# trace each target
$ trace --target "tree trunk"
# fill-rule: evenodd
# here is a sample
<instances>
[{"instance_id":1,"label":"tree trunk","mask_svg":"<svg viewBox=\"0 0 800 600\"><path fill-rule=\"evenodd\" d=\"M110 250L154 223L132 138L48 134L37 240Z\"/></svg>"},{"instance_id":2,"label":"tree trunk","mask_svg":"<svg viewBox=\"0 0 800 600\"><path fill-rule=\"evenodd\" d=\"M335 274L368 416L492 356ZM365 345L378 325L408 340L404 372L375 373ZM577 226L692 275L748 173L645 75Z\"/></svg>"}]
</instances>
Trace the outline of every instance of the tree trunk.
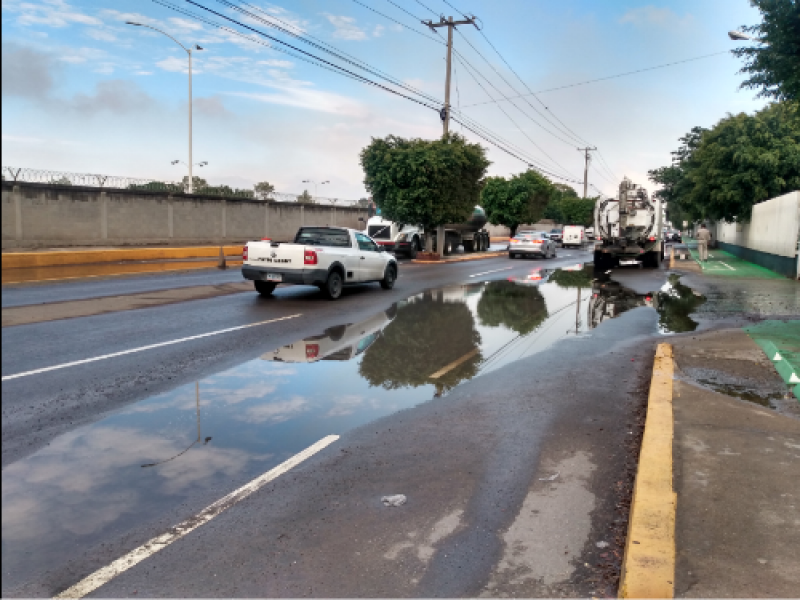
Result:
<instances>
[{"instance_id":1,"label":"tree trunk","mask_svg":"<svg viewBox=\"0 0 800 600\"><path fill-rule=\"evenodd\" d=\"M514 225L509 227L510 231L510 237L512 237L512 238L516 236L517 228L518 230L518 225Z\"/></svg>"},{"instance_id":2,"label":"tree trunk","mask_svg":"<svg viewBox=\"0 0 800 600\"><path fill-rule=\"evenodd\" d=\"M440 225L437 229L437 252L442 259L445 255L445 246L446 240L445 233L445 229L443 225Z\"/></svg>"},{"instance_id":3,"label":"tree trunk","mask_svg":"<svg viewBox=\"0 0 800 600\"><path fill-rule=\"evenodd\" d=\"M425 250L428 254L433 252L433 228L427 226L425 229L426 234L425 235Z\"/></svg>"}]
</instances>

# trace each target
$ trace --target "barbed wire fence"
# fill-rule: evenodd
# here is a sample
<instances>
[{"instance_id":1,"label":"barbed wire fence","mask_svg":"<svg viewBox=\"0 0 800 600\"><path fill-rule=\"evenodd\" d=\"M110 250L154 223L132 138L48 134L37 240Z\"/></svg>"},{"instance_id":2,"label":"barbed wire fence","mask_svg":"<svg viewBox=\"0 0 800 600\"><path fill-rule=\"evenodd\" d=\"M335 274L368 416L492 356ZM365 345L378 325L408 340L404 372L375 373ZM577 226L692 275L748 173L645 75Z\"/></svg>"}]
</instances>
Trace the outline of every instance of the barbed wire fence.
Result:
<instances>
[{"instance_id":1,"label":"barbed wire fence","mask_svg":"<svg viewBox=\"0 0 800 600\"><path fill-rule=\"evenodd\" d=\"M22 182L67 186L75 186L116 190L155 192L165 192L176 195L188 194L188 177L179 182L99 174L77 173L4 166L0 169L3 181ZM252 189L238 189L225 185L216 186L203 184L203 180L195 176L194 195L205 195L222 197L250 199L267 202L283 202L340 206L367 207L369 201L365 198L359 200L313 196L306 190L302 194L260 190L257 186Z\"/></svg>"}]
</instances>

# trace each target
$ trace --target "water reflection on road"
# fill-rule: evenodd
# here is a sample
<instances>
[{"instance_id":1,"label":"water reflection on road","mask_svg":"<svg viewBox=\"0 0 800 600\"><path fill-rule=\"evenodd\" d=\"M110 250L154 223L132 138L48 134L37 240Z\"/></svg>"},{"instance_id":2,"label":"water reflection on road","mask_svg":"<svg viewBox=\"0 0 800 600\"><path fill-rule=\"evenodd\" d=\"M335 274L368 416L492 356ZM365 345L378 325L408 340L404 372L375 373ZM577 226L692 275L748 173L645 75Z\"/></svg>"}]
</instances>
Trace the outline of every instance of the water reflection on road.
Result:
<instances>
[{"instance_id":1,"label":"water reflection on road","mask_svg":"<svg viewBox=\"0 0 800 600\"><path fill-rule=\"evenodd\" d=\"M529 355L547 350L557 339L584 335L603 320L623 311L617 300L612 311L608 298L620 296L620 286L592 281L591 265L559 270L533 269L523 277L448 287L419 294L355 324L344 324L269 352L253 360L210 377L136 403L92 425L81 427L55 439L49 446L7 467L2 473L3 567L6 589L25 580L32 570L48 570L100 543L121 539L136 524L183 518L179 505L204 492L212 501L330 433L338 434L399 410L439 397L464 381ZM676 281L662 303L687 301Z\"/></svg>"}]
</instances>

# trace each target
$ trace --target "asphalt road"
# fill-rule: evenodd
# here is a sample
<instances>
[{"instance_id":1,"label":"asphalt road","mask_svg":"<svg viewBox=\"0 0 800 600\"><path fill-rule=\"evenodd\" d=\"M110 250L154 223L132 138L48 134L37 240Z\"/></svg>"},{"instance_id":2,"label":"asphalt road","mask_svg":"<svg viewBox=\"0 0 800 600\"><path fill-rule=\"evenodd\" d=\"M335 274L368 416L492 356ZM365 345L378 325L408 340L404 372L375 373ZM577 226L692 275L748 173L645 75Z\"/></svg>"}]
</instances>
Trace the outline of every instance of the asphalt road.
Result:
<instances>
[{"instance_id":1,"label":"asphalt road","mask_svg":"<svg viewBox=\"0 0 800 600\"><path fill-rule=\"evenodd\" d=\"M62 591L200 511L326 435L341 435L340 439L195 530L94 591L96 596L352 596L567 595L615 592L604 587L604 564L613 562L623 515L617 509L638 430L636 416L646 396L650 362L665 316L648 307L649 297L665 285L669 273L632 270L613 274L631 293L616 318L591 317L592 289L559 287L538 269L566 268L590 259L590 252L562 251L555 261L509 261L507 256L445 265L403 265L396 289L387 292L374 285L350 288L338 302L324 301L314 288L279 288L271 300L249 292L3 328L3 595L49 596ZM13 290L8 308L56 300L78 300L232 282L235 272L213 272L28 285ZM324 361L285 360L303 340L305 351L349 336L345 323L360 329L364 346L338 347ZM409 497L403 507L383 507L380 497L399 492ZM413 372L427 367L434 375L418 382ZM441 333L425 336L443 322Z\"/></svg>"}]
</instances>

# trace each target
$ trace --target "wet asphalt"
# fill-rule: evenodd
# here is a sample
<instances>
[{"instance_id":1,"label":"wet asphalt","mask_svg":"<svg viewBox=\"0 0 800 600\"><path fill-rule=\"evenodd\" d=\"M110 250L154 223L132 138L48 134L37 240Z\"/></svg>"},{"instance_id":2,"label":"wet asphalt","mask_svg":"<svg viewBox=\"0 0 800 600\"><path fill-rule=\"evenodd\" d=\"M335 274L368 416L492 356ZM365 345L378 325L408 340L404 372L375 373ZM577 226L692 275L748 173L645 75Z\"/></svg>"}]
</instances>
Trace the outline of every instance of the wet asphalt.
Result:
<instances>
[{"instance_id":1,"label":"wet asphalt","mask_svg":"<svg viewBox=\"0 0 800 600\"><path fill-rule=\"evenodd\" d=\"M97 596L354 596L553 595L603 592L590 571L600 558L597 545L616 525L615 494L632 415L644 400L653 347L666 335L682 335L716 326L708 296L726 302L725 323L742 318L741 297L709 284L700 277L669 278L669 271L618 270L608 279L580 267L591 253L561 250L558 260L509 261L506 256L447 265L403 265L397 287L388 293L373 285L353 288L338 302L323 301L313 288L280 288L273 300L245 294L3 329L3 376L279 317L301 317L7 381L3 385L3 595L51 596L191 515L325 435L342 434L341 440L195 532L102 587ZM21 286L9 302L34 304L49 294L79 299L232 280L230 271ZM563 523L542 550L538 568L515 563L513 548L537 533L522 507L539 506L550 522ZM407 506L388 510L379 501L387 493L407 493ZM554 471L562 475L553 484L540 482Z\"/></svg>"}]
</instances>

